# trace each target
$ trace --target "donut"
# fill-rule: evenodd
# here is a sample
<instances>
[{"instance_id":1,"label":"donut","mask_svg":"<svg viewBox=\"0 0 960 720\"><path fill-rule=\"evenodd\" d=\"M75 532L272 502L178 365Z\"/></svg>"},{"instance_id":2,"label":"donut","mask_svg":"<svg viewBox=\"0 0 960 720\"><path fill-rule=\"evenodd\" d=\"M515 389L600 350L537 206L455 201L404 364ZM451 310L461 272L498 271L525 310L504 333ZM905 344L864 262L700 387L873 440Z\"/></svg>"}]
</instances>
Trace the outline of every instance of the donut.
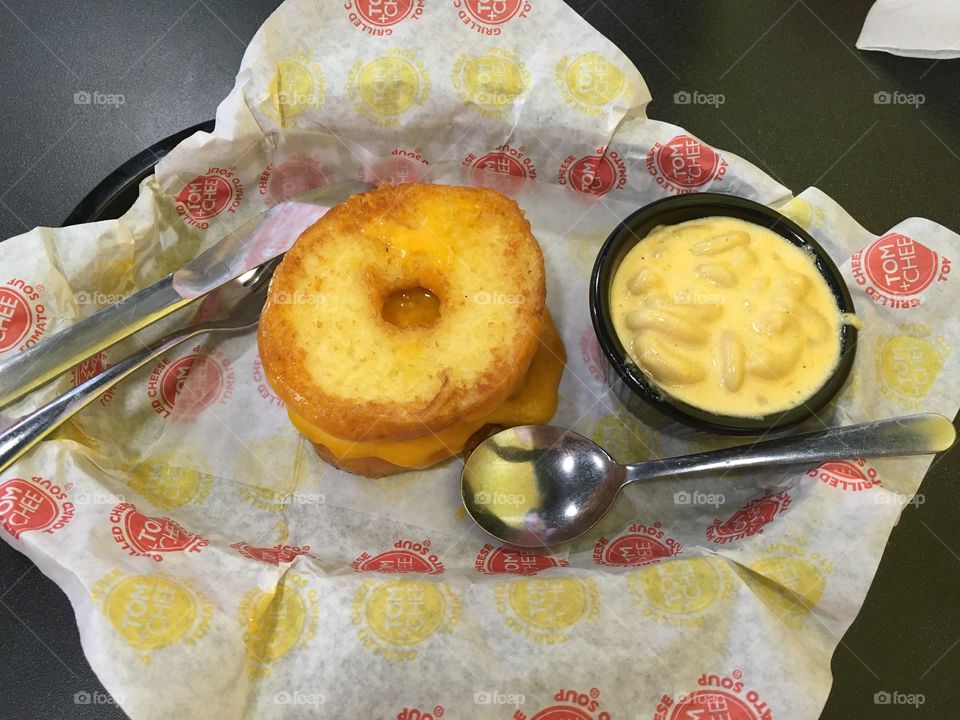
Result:
<instances>
[{"instance_id":1,"label":"donut","mask_svg":"<svg viewBox=\"0 0 960 720\"><path fill-rule=\"evenodd\" d=\"M545 314L545 277L542 253L518 204L494 190L423 184L378 187L338 205L302 234L275 271L258 329L258 344L265 376L286 407L295 426L312 441L323 459L350 471L372 476L429 466L459 453L483 427L520 422L544 422L553 412L563 359L563 345ZM547 378L552 402L536 402L539 413L518 414L541 419L512 421L518 408L508 400L523 396L524 386L544 384L526 378L537 355Z\"/></svg>"}]
</instances>

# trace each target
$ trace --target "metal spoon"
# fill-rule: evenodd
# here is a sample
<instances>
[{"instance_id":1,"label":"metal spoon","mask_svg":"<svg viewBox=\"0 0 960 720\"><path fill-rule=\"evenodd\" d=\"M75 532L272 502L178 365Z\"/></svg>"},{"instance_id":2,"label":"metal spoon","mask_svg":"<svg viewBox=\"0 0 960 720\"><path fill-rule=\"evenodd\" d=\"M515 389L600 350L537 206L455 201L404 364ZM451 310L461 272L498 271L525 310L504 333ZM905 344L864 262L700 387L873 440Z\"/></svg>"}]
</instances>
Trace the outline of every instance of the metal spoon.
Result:
<instances>
[{"instance_id":1,"label":"metal spoon","mask_svg":"<svg viewBox=\"0 0 960 720\"><path fill-rule=\"evenodd\" d=\"M103 371L21 419L0 433L0 473L47 435L110 388L149 362L189 339L204 333L236 333L251 329L257 325L267 294L270 278L282 257L275 257L216 289L202 300L195 321L174 331Z\"/></svg>"},{"instance_id":2,"label":"metal spoon","mask_svg":"<svg viewBox=\"0 0 960 720\"><path fill-rule=\"evenodd\" d=\"M837 428L731 448L628 465L619 464L590 439L572 431L549 425L519 426L499 432L481 443L467 459L461 475L462 498L467 511L488 534L506 543L524 547L541 547L567 542L587 532L607 513L622 488L635 481L762 466L820 462L832 459L927 454L945 451L953 445L957 434L949 418L935 414L921 414Z\"/></svg>"}]
</instances>

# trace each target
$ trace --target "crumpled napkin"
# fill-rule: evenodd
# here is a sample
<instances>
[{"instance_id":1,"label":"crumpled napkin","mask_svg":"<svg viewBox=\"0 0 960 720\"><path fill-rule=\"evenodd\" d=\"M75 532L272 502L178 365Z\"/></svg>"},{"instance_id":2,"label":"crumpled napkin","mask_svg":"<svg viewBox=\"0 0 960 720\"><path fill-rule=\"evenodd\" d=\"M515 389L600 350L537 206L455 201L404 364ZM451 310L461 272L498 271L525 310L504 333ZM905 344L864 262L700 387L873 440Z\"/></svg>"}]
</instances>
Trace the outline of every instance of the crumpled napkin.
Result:
<instances>
[{"instance_id":1,"label":"crumpled napkin","mask_svg":"<svg viewBox=\"0 0 960 720\"><path fill-rule=\"evenodd\" d=\"M878 0L870 10L856 45L857 49L881 51L900 56L939 59L951 59L960 58L960 0Z\"/></svg>"}]
</instances>

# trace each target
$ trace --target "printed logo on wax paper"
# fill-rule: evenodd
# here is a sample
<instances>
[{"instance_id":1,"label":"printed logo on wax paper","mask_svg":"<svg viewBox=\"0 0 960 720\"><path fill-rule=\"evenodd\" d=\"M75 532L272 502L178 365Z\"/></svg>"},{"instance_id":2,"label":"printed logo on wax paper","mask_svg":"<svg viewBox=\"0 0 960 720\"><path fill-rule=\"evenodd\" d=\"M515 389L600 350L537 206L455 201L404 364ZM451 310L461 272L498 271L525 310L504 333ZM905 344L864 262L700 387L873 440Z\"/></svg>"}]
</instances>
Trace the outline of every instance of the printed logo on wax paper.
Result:
<instances>
[{"instance_id":1,"label":"printed logo on wax paper","mask_svg":"<svg viewBox=\"0 0 960 720\"><path fill-rule=\"evenodd\" d=\"M289 494L266 488L243 484L238 484L236 487L239 495L245 500L256 507L272 512L282 512L286 507L288 503L290 495Z\"/></svg>"},{"instance_id":2,"label":"printed logo on wax paper","mask_svg":"<svg viewBox=\"0 0 960 720\"><path fill-rule=\"evenodd\" d=\"M815 206L804 198L795 197L777 209L782 214L788 217L804 229L809 231L824 227L827 221L826 214L823 208L819 206Z\"/></svg>"},{"instance_id":3,"label":"printed logo on wax paper","mask_svg":"<svg viewBox=\"0 0 960 720\"><path fill-rule=\"evenodd\" d=\"M627 101L633 92L622 70L599 53L591 52L575 57L563 56L556 67L555 78L563 99L572 107L587 115L598 116L605 114L611 104L618 100Z\"/></svg>"},{"instance_id":4,"label":"printed logo on wax paper","mask_svg":"<svg viewBox=\"0 0 960 720\"><path fill-rule=\"evenodd\" d=\"M573 689L561 689L553 696L551 704L541 708L531 717L522 711L518 710L512 715L512 720L611 720L610 713L601 709L599 688L592 688L587 692L583 692Z\"/></svg>"},{"instance_id":5,"label":"printed logo on wax paper","mask_svg":"<svg viewBox=\"0 0 960 720\"><path fill-rule=\"evenodd\" d=\"M383 37L392 35L394 26L408 19L416 21L420 19L423 13L425 0L347 0L343 5L348 14L348 18L354 27L372 36Z\"/></svg>"},{"instance_id":6,"label":"printed logo on wax paper","mask_svg":"<svg viewBox=\"0 0 960 720\"><path fill-rule=\"evenodd\" d=\"M0 523L6 531L17 540L24 532L35 531L52 534L66 526L74 516L75 506L69 499L67 492L73 488L73 484L68 482L61 486L46 478L38 476L27 478L14 477L0 483Z\"/></svg>"},{"instance_id":7,"label":"printed logo on wax paper","mask_svg":"<svg viewBox=\"0 0 960 720\"><path fill-rule=\"evenodd\" d=\"M602 196L615 189L625 188L627 181L627 166L622 156L606 147L600 147L592 154L577 158L573 155L568 155L559 167L557 178L558 184L566 186L583 195Z\"/></svg>"},{"instance_id":8,"label":"printed logo on wax paper","mask_svg":"<svg viewBox=\"0 0 960 720\"><path fill-rule=\"evenodd\" d=\"M594 262L601 246L606 239L606 234L602 235L596 232L580 233L571 231L566 234L567 240L567 254L571 267L584 279L588 279L591 274Z\"/></svg>"},{"instance_id":9,"label":"printed logo on wax paper","mask_svg":"<svg viewBox=\"0 0 960 720\"><path fill-rule=\"evenodd\" d=\"M177 212L187 224L204 230L210 225L207 221L224 212L235 213L244 196L244 189L240 178L236 176L234 168L209 167L206 174L198 176L186 184L176 196Z\"/></svg>"},{"instance_id":10,"label":"printed logo on wax paper","mask_svg":"<svg viewBox=\"0 0 960 720\"><path fill-rule=\"evenodd\" d=\"M512 20L526 18L532 10L531 2L527 0L453 0L452 6L458 10L458 17L465 26L479 33L489 36L498 36L502 34L502 27Z\"/></svg>"},{"instance_id":11,"label":"printed logo on wax paper","mask_svg":"<svg viewBox=\"0 0 960 720\"><path fill-rule=\"evenodd\" d=\"M637 566L653 564L677 555L682 551L682 544L663 533L660 522L655 522L651 527L640 523L631 524L628 528L628 532L610 540L600 536L593 550L593 559L596 565L613 566Z\"/></svg>"},{"instance_id":12,"label":"printed logo on wax paper","mask_svg":"<svg viewBox=\"0 0 960 720\"><path fill-rule=\"evenodd\" d=\"M944 337L935 334L932 328L917 324L906 324L898 327L897 334L880 337L875 353L876 370L880 378L880 388L885 396L907 408L919 409L953 350Z\"/></svg>"},{"instance_id":13,"label":"printed logo on wax paper","mask_svg":"<svg viewBox=\"0 0 960 720\"><path fill-rule=\"evenodd\" d=\"M627 581L633 603L641 606L644 616L672 627L703 627L706 613L716 602L731 598L735 592L734 578L722 559L695 558L677 558L667 563L655 564L627 574Z\"/></svg>"},{"instance_id":14,"label":"printed logo on wax paper","mask_svg":"<svg viewBox=\"0 0 960 720\"><path fill-rule=\"evenodd\" d=\"M232 362L222 351L210 346L196 345L191 350L191 354L175 359L164 356L154 368L148 379L146 392L155 413L165 418L185 420L194 418L205 409L215 404L224 404L232 396L235 380Z\"/></svg>"},{"instance_id":15,"label":"printed logo on wax paper","mask_svg":"<svg viewBox=\"0 0 960 720\"><path fill-rule=\"evenodd\" d=\"M462 102L475 110L482 116L493 118L503 118L514 104L525 96L530 87L531 76L529 71L516 53L505 49L493 48L489 52L479 55L461 54L455 62L453 72L453 86L457 91Z\"/></svg>"},{"instance_id":16,"label":"printed logo on wax paper","mask_svg":"<svg viewBox=\"0 0 960 720\"><path fill-rule=\"evenodd\" d=\"M749 501L726 520L715 519L705 532L706 538L715 544L724 544L750 537L763 532L764 527L775 520L777 516L786 511L791 502L791 497L785 490L774 495L772 490L766 488L762 495Z\"/></svg>"},{"instance_id":17,"label":"printed logo on wax paper","mask_svg":"<svg viewBox=\"0 0 960 720\"><path fill-rule=\"evenodd\" d=\"M465 157L462 164L472 169L471 176L474 185L491 188L508 194L518 192L524 185L526 180L536 180L537 172L531 158L527 157L525 147L514 148L506 143L481 156L471 153Z\"/></svg>"},{"instance_id":18,"label":"printed logo on wax paper","mask_svg":"<svg viewBox=\"0 0 960 720\"><path fill-rule=\"evenodd\" d=\"M278 121L282 127L291 127L296 125L296 118L311 110L318 108L324 103L326 92L326 80L319 66L313 63L307 55L296 54L278 62L277 70L268 87L268 96L269 100L264 109Z\"/></svg>"},{"instance_id":19,"label":"printed logo on wax paper","mask_svg":"<svg viewBox=\"0 0 960 720\"><path fill-rule=\"evenodd\" d=\"M395 126L400 123L402 115L413 107L425 106L430 90L430 80L424 63L417 59L414 51L392 50L381 57L368 62L357 61L350 70L347 83L348 96L354 101L357 112L375 124L385 126Z\"/></svg>"},{"instance_id":20,"label":"printed logo on wax paper","mask_svg":"<svg viewBox=\"0 0 960 720\"><path fill-rule=\"evenodd\" d=\"M414 542L410 540L400 539L394 544L393 548L373 556L366 552L362 554L351 563L351 567L357 572L408 573L443 574L444 566L437 555L430 553L431 540L425 539L421 542Z\"/></svg>"},{"instance_id":21,"label":"printed logo on wax paper","mask_svg":"<svg viewBox=\"0 0 960 720\"><path fill-rule=\"evenodd\" d=\"M111 532L115 541L132 556L149 557L156 561L162 561L164 553L182 552L193 553L199 552L208 544L207 540L186 530L178 523L168 518L147 516L140 512L132 503L120 503L112 509L109 517L112 527Z\"/></svg>"},{"instance_id":22,"label":"printed logo on wax paper","mask_svg":"<svg viewBox=\"0 0 960 720\"><path fill-rule=\"evenodd\" d=\"M664 143L656 143L647 154L646 166L649 173L662 188L679 195L699 192L702 187L715 180L721 180L727 172L728 164L718 152L688 135L681 134Z\"/></svg>"},{"instance_id":23,"label":"printed logo on wax paper","mask_svg":"<svg viewBox=\"0 0 960 720\"><path fill-rule=\"evenodd\" d=\"M71 386L75 388L99 374L113 365L107 363L105 352L99 352L75 365L70 372L70 378ZM100 406L105 407L110 404L116 394L117 385L113 385L101 394L97 400Z\"/></svg>"},{"instance_id":24,"label":"printed logo on wax paper","mask_svg":"<svg viewBox=\"0 0 960 720\"><path fill-rule=\"evenodd\" d=\"M213 612L212 606L204 595L195 589L189 581L165 574L135 575L125 576L120 570L114 570L100 579L91 590L91 596L111 623L115 631L126 643L140 654L140 660L146 664L151 662L153 652L177 643L195 644L206 634Z\"/></svg>"},{"instance_id":25,"label":"printed logo on wax paper","mask_svg":"<svg viewBox=\"0 0 960 720\"><path fill-rule=\"evenodd\" d=\"M409 150L401 148L394 148L389 157L379 159L367 166L362 167L359 174L359 179L364 182L369 182L377 184L405 184L417 182L425 175L430 165L429 161L424 157L420 148Z\"/></svg>"},{"instance_id":26,"label":"printed logo on wax paper","mask_svg":"<svg viewBox=\"0 0 960 720\"><path fill-rule=\"evenodd\" d=\"M827 461L805 473L810 477L819 479L823 483L832 487L847 491L858 492L871 489L881 484L877 471L862 458L857 458L853 460Z\"/></svg>"},{"instance_id":27,"label":"printed logo on wax paper","mask_svg":"<svg viewBox=\"0 0 960 720\"><path fill-rule=\"evenodd\" d=\"M99 374L110 367L106 360L106 352L99 352L75 365L70 372L71 386L75 388ZM115 395L116 390L116 386L113 386L100 396L99 401L100 405L104 406L108 405Z\"/></svg>"},{"instance_id":28,"label":"printed logo on wax paper","mask_svg":"<svg viewBox=\"0 0 960 720\"><path fill-rule=\"evenodd\" d=\"M659 436L635 417L625 413L608 415L598 419L590 432L590 437L603 447L612 457L620 462L633 462L642 457L662 457L662 446Z\"/></svg>"},{"instance_id":29,"label":"printed logo on wax paper","mask_svg":"<svg viewBox=\"0 0 960 720\"><path fill-rule=\"evenodd\" d=\"M951 269L951 263L946 257L942 257L918 241L899 233L889 233L851 257L851 270L855 281L871 299L883 306L898 309L918 307L923 301L922 293L935 282L947 282Z\"/></svg>"},{"instance_id":30,"label":"printed logo on wax paper","mask_svg":"<svg viewBox=\"0 0 960 720\"><path fill-rule=\"evenodd\" d=\"M423 710L416 708L410 708L404 707L396 716L396 720L433 720L444 717L445 713L445 708L441 705L437 705L429 710Z\"/></svg>"},{"instance_id":31,"label":"printed logo on wax paper","mask_svg":"<svg viewBox=\"0 0 960 720\"><path fill-rule=\"evenodd\" d=\"M209 494L212 484L212 476L194 468L181 466L172 456L158 455L131 467L128 471L128 484L153 504L165 510L187 504L201 505Z\"/></svg>"},{"instance_id":32,"label":"printed logo on wax paper","mask_svg":"<svg viewBox=\"0 0 960 720\"><path fill-rule=\"evenodd\" d=\"M265 204L271 207L288 199L296 197L311 190L322 187L332 180L333 174L319 159L308 156L297 156L275 165L268 165L259 176L258 185L259 194L264 197Z\"/></svg>"},{"instance_id":33,"label":"printed logo on wax paper","mask_svg":"<svg viewBox=\"0 0 960 720\"><path fill-rule=\"evenodd\" d=\"M306 545L302 547L280 544L270 547L256 547L242 541L229 546L243 556L250 559L277 566L292 563L298 556L310 556L310 546Z\"/></svg>"},{"instance_id":34,"label":"printed logo on wax paper","mask_svg":"<svg viewBox=\"0 0 960 720\"><path fill-rule=\"evenodd\" d=\"M34 285L18 278L13 278L0 285L0 354L13 350L23 351L36 345L45 332L48 320L45 307L41 300L41 294L45 289L43 284Z\"/></svg>"},{"instance_id":35,"label":"printed logo on wax paper","mask_svg":"<svg viewBox=\"0 0 960 720\"><path fill-rule=\"evenodd\" d=\"M460 617L460 601L446 585L432 581L403 579L383 581L368 580L361 585L353 600L352 621L360 641L368 650L388 660L402 662L417 658L418 647L422 646L438 633L450 633Z\"/></svg>"},{"instance_id":36,"label":"printed logo on wax paper","mask_svg":"<svg viewBox=\"0 0 960 720\"><path fill-rule=\"evenodd\" d=\"M585 366L591 377L598 381L605 381L605 376L602 368L599 344L592 326L587 326L581 335L580 344L580 350L581 358Z\"/></svg>"},{"instance_id":37,"label":"printed logo on wax paper","mask_svg":"<svg viewBox=\"0 0 960 720\"><path fill-rule=\"evenodd\" d=\"M765 555L749 564L750 573L741 569L737 571L743 580L762 602L775 613L779 620L792 627L799 627L819 601L827 583L827 578L833 571L833 563L819 552L807 552L806 541L778 543L761 548Z\"/></svg>"},{"instance_id":38,"label":"printed logo on wax paper","mask_svg":"<svg viewBox=\"0 0 960 720\"><path fill-rule=\"evenodd\" d=\"M243 639L247 657L247 669L251 676L265 676L270 674L270 665L296 650L308 647L315 635L319 614L318 591L309 586L308 577L294 572L287 572L282 574L276 587L268 590L253 588L244 595L239 604L239 619L244 631Z\"/></svg>"},{"instance_id":39,"label":"printed logo on wax paper","mask_svg":"<svg viewBox=\"0 0 960 720\"><path fill-rule=\"evenodd\" d=\"M728 677L714 674L702 674L697 681L698 689L676 697L664 695L659 700L653 720L774 720L773 712L760 693L744 685L741 670L734 670Z\"/></svg>"},{"instance_id":40,"label":"printed logo on wax paper","mask_svg":"<svg viewBox=\"0 0 960 720\"><path fill-rule=\"evenodd\" d=\"M541 571L555 567L568 567L568 561L554 556L547 551L535 551L523 550L502 546L495 547L489 544L484 544L475 560L475 569L480 573L492 575L504 574L532 576L537 574Z\"/></svg>"},{"instance_id":41,"label":"printed logo on wax paper","mask_svg":"<svg viewBox=\"0 0 960 720\"><path fill-rule=\"evenodd\" d=\"M260 357L257 354L254 359L253 366L252 378L256 386L257 394L270 405L276 407L284 407L284 403L273 391L266 379Z\"/></svg>"},{"instance_id":42,"label":"printed logo on wax paper","mask_svg":"<svg viewBox=\"0 0 960 720\"><path fill-rule=\"evenodd\" d=\"M578 624L595 620L599 612L599 594L593 578L567 577L544 579L524 579L505 581L495 587L495 598L498 611L509 629L518 634L536 642L551 645L566 642L570 633Z\"/></svg>"}]
</instances>

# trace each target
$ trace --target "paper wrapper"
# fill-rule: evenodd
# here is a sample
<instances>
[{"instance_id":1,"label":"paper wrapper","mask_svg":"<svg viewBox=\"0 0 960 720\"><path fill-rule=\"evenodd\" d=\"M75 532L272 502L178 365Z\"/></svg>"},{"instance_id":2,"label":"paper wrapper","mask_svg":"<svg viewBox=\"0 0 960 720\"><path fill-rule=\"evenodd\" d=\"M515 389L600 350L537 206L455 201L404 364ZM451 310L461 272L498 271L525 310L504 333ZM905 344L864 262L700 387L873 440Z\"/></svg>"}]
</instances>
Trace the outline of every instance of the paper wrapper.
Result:
<instances>
[{"instance_id":1,"label":"paper wrapper","mask_svg":"<svg viewBox=\"0 0 960 720\"><path fill-rule=\"evenodd\" d=\"M816 718L830 690L830 655L860 608L892 526L919 484L930 459L864 460L630 487L595 532L550 554L517 553L494 545L460 510L458 462L381 480L350 476L325 466L292 427L264 379L252 334L223 341L201 338L118 386L0 477L0 533L64 589L74 606L86 657L131 718L344 717L413 718ZM853 377L822 423L856 422L922 410L954 415L959 395L955 352L960 282L949 276L958 236L927 220L909 219L880 238L863 229L835 203L813 188L796 197L744 160L643 114L649 96L640 74L619 51L557 0L324 3L289 0L262 26L245 54L235 89L219 108L215 133L194 135L161 162L123 219L63 229L37 229L1 245L0 348L12 354L171 270L269 206L309 188L340 179L438 180L493 185L517 196L546 255L549 304L569 354L554 422L587 433L623 462L719 447L729 441L707 436L683 439L659 434L628 415L603 385L587 304L587 279L595 254L614 225L639 205L675 193L717 190L777 205L819 239L842 266L864 323ZM123 356L134 339L77 367L71 376L13 409L23 411Z\"/></svg>"}]
</instances>

